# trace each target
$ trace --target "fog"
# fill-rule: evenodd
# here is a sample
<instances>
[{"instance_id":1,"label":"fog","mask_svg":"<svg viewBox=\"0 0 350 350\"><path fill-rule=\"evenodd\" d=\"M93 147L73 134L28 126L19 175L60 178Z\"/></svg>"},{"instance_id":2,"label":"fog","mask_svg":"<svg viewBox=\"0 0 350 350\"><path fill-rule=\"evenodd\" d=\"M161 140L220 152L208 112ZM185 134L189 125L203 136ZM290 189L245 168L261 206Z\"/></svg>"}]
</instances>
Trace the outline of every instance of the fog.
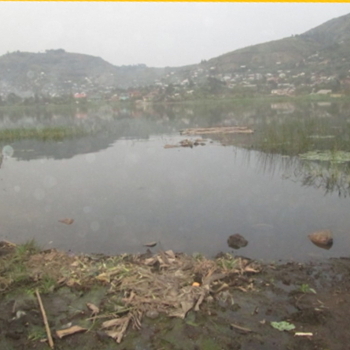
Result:
<instances>
[{"instance_id":1,"label":"fog","mask_svg":"<svg viewBox=\"0 0 350 350\"><path fill-rule=\"evenodd\" d=\"M14 51L42 52L48 49L56 49L61 48L67 51L99 56L115 65L144 64L157 67L176 66L198 63L203 59L209 59L242 47L287 37L296 34L300 34L333 18L350 13L350 3L190 3L88 2L2 2L0 9L0 29L2 36L0 47L0 55Z\"/></svg>"}]
</instances>

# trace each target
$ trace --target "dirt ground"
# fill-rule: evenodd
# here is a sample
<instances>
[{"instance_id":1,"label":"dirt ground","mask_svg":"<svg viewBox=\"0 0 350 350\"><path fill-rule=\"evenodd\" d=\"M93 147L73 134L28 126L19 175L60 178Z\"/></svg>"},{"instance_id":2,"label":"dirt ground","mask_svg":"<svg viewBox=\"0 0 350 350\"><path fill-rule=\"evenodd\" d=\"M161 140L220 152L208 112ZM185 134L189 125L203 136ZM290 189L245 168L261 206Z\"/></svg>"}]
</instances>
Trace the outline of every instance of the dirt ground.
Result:
<instances>
[{"instance_id":1,"label":"dirt ground","mask_svg":"<svg viewBox=\"0 0 350 350\"><path fill-rule=\"evenodd\" d=\"M53 250L41 252L25 247L8 246L3 243L0 247L0 309L0 349L49 349L48 338L36 291L41 297L55 349L110 349L141 350L210 349L309 350L319 349L339 350L350 349L350 293L350 259L344 258L305 263L292 262L275 264L262 264L243 257L233 257L226 254L211 260L200 256L192 257L170 251L131 256L108 257L98 256L73 256ZM276 329L286 324L289 330Z\"/></svg>"}]
</instances>

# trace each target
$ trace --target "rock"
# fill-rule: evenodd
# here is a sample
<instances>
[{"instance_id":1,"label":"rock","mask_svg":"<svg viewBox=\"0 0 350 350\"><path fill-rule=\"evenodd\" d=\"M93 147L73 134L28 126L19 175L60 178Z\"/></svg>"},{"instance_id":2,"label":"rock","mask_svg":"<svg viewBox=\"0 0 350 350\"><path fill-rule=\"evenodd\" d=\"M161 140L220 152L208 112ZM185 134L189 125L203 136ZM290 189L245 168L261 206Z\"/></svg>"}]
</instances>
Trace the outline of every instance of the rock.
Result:
<instances>
[{"instance_id":1,"label":"rock","mask_svg":"<svg viewBox=\"0 0 350 350\"><path fill-rule=\"evenodd\" d=\"M151 319L156 319L159 315L158 311L154 310L148 310L145 315L147 317Z\"/></svg>"},{"instance_id":2,"label":"rock","mask_svg":"<svg viewBox=\"0 0 350 350\"><path fill-rule=\"evenodd\" d=\"M312 243L319 247L327 250L331 248L333 244L333 240L332 233L330 230L321 230L312 233L308 235L308 237Z\"/></svg>"},{"instance_id":3,"label":"rock","mask_svg":"<svg viewBox=\"0 0 350 350\"><path fill-rule=\"evenodd\" d=\"M247 246L248 242L244 237L237 233L230 236L229 237L227 241L228 246L234 249L239 249L243 247Z\"/></svg>"}]
</instances>

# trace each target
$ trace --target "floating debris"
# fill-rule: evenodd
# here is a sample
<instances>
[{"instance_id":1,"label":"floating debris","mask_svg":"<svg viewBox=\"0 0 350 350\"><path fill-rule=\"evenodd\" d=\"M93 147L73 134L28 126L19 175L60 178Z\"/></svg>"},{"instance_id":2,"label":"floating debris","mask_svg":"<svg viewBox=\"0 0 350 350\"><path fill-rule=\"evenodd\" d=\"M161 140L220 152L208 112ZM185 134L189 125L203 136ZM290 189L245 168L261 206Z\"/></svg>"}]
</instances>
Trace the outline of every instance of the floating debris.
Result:
<instances>
[{"instance_id":1,"label":"floating debris","mask_svg":"<svg viewBox=\"0 0 350 350\"><path fill-rule=\"evenodd\" d=\"M230 236L229 237L227 241L228 246L234 249L239 249L248 245L248 242L244 237L237 233Z\"/></svg>"},{"instance_id":2,"label":"floating debris","mask_svg":"<svg viewBox=\"0 0 350 350\"><path fill-rule=\"evenodd\" d=\"M74 219L70 218L64 218L66 219L57 220L60 222L65 224L70 225L74 222Z\"/></svg>"},{"instance_id":3,"label":"floating debris","mask_svg":"<svg viewBox=\"0 0 350 350\"><path fill-rule=\"evenodd\" d=\"M312 233L308 235L308 237L312 243L321 248L329 250L332 247L333 243L333 239L332 232L329 230L320 230L322 231L317 231Z\"/></svg>"},{"instance_id":4,"label":"floating debris","mask_svg":"<svg viewBox=\"0 0 350 350\"><path fill-rule=\"evenodd\" d=\"M151 243L147 243L142 246L149 247L155 247L157 244L157 242L149 242Z\"/></svg>"},{"instance_id":5,"label":"floating debris","mask_svg":"<svg viewBox=\"0 0 350 350\"><path fill-rule=\"evenodd\" d=\"M198 128L191 128L183 130L180 131L181 135L192 135L211 134L233 134L237 133L244 134L251 134L255 132L247 127L230 126L228 127L220 127Z\"/></svg>"},{"instance_id":6,"label":"floating debris","mask_svg":"<svg viewBox=\"0 0 350 350\"><path fill-rule=\"evenodd\" d=\"M183 139L185 140L181 140L178 144L167 144L163 147L166 148L173 148L186 147L193 148L193 146L204 145L205 145L206 140L202 139L191 140L189 139Z\"/></svg>"}]
</instances>

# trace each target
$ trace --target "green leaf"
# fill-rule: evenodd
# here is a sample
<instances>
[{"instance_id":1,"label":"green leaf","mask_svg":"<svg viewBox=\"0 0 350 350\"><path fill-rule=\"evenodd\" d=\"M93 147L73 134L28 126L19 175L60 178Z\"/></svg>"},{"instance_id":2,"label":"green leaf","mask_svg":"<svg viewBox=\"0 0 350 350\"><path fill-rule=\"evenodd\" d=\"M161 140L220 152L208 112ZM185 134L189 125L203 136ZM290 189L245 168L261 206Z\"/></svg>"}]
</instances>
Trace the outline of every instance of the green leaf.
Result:
<instances>
[{"instance_id":1,"label":"green leaf","mask_svg":"<svg viewBox=\"0 0 350 350\"><path fill-rule=\"evenodd\" d=\"M295 329L295 325L294 325L290 323L285 321L280 321L282 322L271 322L271 326L276 329L280 331L289 331Z\"/></svg>"}]
</instances>

